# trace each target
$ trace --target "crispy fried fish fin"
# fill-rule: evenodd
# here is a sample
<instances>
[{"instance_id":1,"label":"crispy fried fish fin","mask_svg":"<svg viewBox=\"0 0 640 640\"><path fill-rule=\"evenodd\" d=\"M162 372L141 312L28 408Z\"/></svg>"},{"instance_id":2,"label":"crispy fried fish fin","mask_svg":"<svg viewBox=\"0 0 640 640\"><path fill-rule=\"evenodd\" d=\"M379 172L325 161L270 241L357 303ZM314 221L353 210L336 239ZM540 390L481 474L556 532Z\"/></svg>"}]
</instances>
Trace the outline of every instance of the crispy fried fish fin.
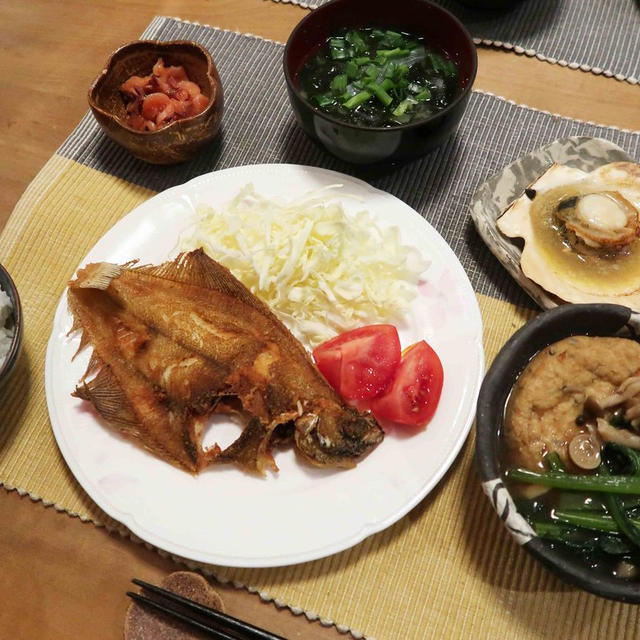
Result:
<instances>
[{"instance_id":1,"label":"crispy fried fish fin","mask_svg":"<svg viewBox=\"0 0 640 640\"><path fill-rule=\"evenodd\" d=\"M123 391L117 379L108 365L104 365L93 379L79 384L71 395L91 403L97 412L110 426L123 435L140 443L145 449L176 466L191 472L196 472L208 463L219 452L215 451L204 452L204 456L199 456L189 431L194 431L194 426L186 427L182 437L185 455L181 451L176 455L174 447L169 448L162 442L156 438L154 434L138 417L129 399Z\"/></svg>"},{"instance_id":2,"label":"crispy fried fish fin","mask_svg":"<svg viewBox=\"0 0 640 640\"><path fill-rule=\"evenodd\" d=\"M144 266L135 268L137 272L189 285L217 291L236 298L244 303L270 315L273 315L266 305L252 294L227 268L213 260L201 248L190 252L179 254L174 261L155 266Z\"/></svg>"},{"instance_id":3,"label":"crispy fried fish fin","mask_svg":"<svg viewBox=\"0 0 640 640\"><path fill-rule=\"evenodd\" d=\"M121 431L135 437L140 437L140 425L135 413L129 402L112 373L109 367L103 365L97 375L90 381L83 380L81 384L77 386L72 396L90 402L101 417Z\"/></svg>"},{"instance_id":4,"label":"crispy fried fish fin","mask_svg":"<svg viewBox=\"0 0 640 640\"><path fill-rule=\"evenodd\" d=\"M104 364L103 360L99 356L95 350L94 350L91 355L90 359L84 374L83 375L80 380L81 382L85 382L89 377L98 372L103 368Z\"/></svg>"},{"instance_id":5,"label":"crispy fried fish fin","mask_svg":"<svg viewBox=\"0 0 640 640\"><path fill-rule=\"evenodd\" d=\"M88 288L104 290L107 289L112 279L119 276L124 267L116 264L105 262L99 263L92 263L79 270L76 275L76 279L69 282L70 287Z\"/></svg>"},{"instance_id":6,"label":"crispy fried fish fin","mask_svg":"<svg viewBox=\"0 0 640 640\"><path fill-rule=\"evenodd\" d=\"M272 429L268 428L257 419L251 418L240 436L217 456L214 462L219 463L233 462L245 470L265 476L267 468L277 473L278 468L270 451L270 442Z\"/></svg>"},{"instance_id":7,"label":"crispy fried fish fin","mask_svg":"<svg viewBox=\"0 0 640 640\"><path fill-rule=\"evenodd\" d=\"M80 335L80 341L78 347L72 358L73 361L87 346L91 344L91 340L86 332L82 331ZM85 376L87 375L85 372Z\"/></svg>"},{"instance_id":8,"label":"crispy fried fish fin","mask_svg":"<svg viewBox=\"0 0 640 640\"><path fill-rule=\"evenodd\" d=\"M76 332L81 330L82 329L82 325L79 321L74 314L72 325L66 335L67 337L71 336ZM70 304L69 306L69 310L73 315L73 311L70 307Z\"/></svg>"}]
</instances>

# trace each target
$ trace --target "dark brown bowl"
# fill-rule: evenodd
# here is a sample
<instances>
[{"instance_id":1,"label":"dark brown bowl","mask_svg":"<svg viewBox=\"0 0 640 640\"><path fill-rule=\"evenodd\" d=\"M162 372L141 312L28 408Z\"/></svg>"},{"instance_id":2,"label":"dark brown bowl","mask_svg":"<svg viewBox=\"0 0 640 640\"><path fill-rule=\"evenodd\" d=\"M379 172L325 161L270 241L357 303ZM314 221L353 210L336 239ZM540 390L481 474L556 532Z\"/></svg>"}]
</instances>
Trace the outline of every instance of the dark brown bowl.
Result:
<instances>
[{"instance_id":1,"label":"dark brown bowl","mask_svg":"<svg viewBox=\"0 0 640 640\"><path fill-rule=\"evenodd\" d=\"M457 128L467 105L477 69L477 54L471 36L461 22L445 9L425 0L332 0L307 15L296 27L288 39L284 53L284 70L290 101L298 123L307 134L334 155L349 162L360 164L369 164L411 159L427 153L445 142ZM327 39L342 27L374 27L399 29L422 36L428 45L447 54L458 66L461 84L461 92L447 107L428 118L393 127L369 127L342 121L318 109L301 95L297 76L307 60Z\"/></svg>"},{"instance_id":2,"label":"dark brown bowl","mask_svg":"<svg viewBox=\"0 0 640 640\"><path fill-rule=\"evenodd\" d=\"M0 389L9 378L18 360L21 350L23 334L23 320L22 309L19 295L16 287L11 277L6 269L0 263L0 286L10 299L12 307L12 311L7 322L7 328L13 328L13 338L8 351L4 359L0 358Z\"/></svg>"},{"instance_id":3,"label":"dark brown bowl","mask_svg":"<svg viewBox=\"0 0 640 640\"><path fill-rule=\"evenodd\" d=\"M197 43L188 41L178 41L164 42L148 40L141 40L124 45L113 53L89 90L88 99L90 107L99 124L108 136L131 152L135 157L154 164L172 164L189 160L216 136L220 127L223 111L223 88L215 65L208 51ZM200 114L172 122L168 125L155 131L137 131L124 124L126 113L125 104L118 88L132 75L148 75L159 57L163 58L166 65L182 65L190 80L198 84L203 94L211 99L206 109Z\"/></svg>"},{"instance_id":4,"label":"dark brown bowl","mask_svg":"<svg viewBox=\"0 0 640 640\"><path fill-rule=\"evenodd\" d=\"M636 604L640 604L640 579L629 580L598 572L591 562L573 551L570 547L550 542L538 536L518 510L511 494L509 483L505 481L501 452L505 410L510 392L525 367L537 353L559 340L576 335L624 337L640 341L640 315L621 305L595 303L597 304L566 304L544 312L516 332L502 348L494 360L485 377L479 393L476 417L476 460L484 491L505 527L515 540L561 579L602 597ZM522 569L514 564L510 569L516 572Z\"/></svg>"}]
</instances>

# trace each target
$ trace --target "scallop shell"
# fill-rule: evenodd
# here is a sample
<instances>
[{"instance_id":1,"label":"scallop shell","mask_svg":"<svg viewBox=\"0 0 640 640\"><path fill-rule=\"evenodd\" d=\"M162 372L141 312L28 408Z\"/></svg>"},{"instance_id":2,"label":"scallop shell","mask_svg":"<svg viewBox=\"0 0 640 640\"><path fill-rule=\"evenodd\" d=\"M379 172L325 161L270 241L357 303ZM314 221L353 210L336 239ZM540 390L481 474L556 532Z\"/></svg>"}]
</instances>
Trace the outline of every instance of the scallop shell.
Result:
<instances>
[{"instance_id":1,"label":"scallop shell","mask_svg":"<svg viewBox=\"0 0 640 640\"><path fill-rule=\"evenodd\" d=\"M590 173L555 163L508 207L497 221L497 228L509 238L522 238L525 242L520 261L520 267L525 275L544 289L564 301L573 303L608 302L626 305L640 310L640 243L635 239L640 213L640 166L629 162L617 162L602 166ZM631 241L625 254L596 254L585 259L571 243L559 238L552 243L547 243L532 214L541 201L534 207L534 200L553 190L553 194L564 193L581 196L585 194L606 193L625 203L624 207L633 212L629 219L634 231L625 238ZM618 248L619 239L604 248ZM591 238L586 244L603 248ZM590 238L591 229L580 238Z\"/></svg>"}]
</instances>

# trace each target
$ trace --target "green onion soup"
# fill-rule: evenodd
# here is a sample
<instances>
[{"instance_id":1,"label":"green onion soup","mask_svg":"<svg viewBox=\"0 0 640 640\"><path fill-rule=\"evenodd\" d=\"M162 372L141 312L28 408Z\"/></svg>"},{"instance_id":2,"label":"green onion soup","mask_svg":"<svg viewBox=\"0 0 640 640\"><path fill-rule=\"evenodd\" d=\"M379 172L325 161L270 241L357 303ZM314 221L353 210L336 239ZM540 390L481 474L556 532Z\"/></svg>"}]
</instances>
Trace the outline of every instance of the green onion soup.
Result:
<instances>
[{"instance_id":1,"label":"green onion soup","mask_svg":"<svg viewBox=\"0 0 640 640\"><path fill-rule=\"evenodd\" d=\"M448 106L461 92L459 73L455 63L443 53L429 48L422 37L405 32L372 28L344 29L327 39L323 46L308 59L297 76L301 95L314 106L337 119L356 125L370 127L392 127L426 119Z\"/></svg>"}]
</instances>

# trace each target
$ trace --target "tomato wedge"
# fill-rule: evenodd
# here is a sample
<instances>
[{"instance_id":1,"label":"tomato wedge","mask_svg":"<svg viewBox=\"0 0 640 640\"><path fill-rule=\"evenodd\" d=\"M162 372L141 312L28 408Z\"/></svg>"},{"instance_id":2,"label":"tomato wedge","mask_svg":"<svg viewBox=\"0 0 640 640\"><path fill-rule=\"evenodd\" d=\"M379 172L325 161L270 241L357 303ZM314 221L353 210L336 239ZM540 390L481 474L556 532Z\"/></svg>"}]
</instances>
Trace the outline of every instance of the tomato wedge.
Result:
<instances>
[{"instance_id":1,"label":"tomato wedge","mask_svg":"<svg viewBox=\"0 0 640 640\"><path fill-rule=\"evenodd\" d=\"M344 333L318 346L313 352L314 359L319 369L329 383L344 398L350 400L372 398L383 392L393 379L401 359L400 341L396 328L392 325L381 324L362 327Z\"/></svg>"},{"instance_id":2,"label":"tomato wedge","mask_svg":"<svg viewBox=\"0 0 640 640\"><path fill-rule=\"evenodd\" d=\"M424 427L433 417L441 395L444 375L442 365L436 353L424 340L406 348L392 385L381 395L371 401L370 408L376 418L418 427Z\"/></svg>"}]
</instances>

